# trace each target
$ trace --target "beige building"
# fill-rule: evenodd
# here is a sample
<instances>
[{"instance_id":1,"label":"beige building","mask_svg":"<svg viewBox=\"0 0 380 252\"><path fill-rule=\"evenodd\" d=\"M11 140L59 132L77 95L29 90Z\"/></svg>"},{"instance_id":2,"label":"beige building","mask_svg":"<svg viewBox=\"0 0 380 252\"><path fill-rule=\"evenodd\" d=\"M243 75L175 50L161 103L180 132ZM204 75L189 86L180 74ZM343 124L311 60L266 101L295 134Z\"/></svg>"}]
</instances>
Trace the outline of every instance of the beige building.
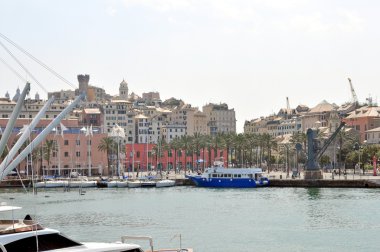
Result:
<instances>
[{"instance_id":1,"label":"beige building","mask_svg":"<svg viewBox=\"0 0 380 252\"><path fill-rule=\"evenodd\" d=\"M234 109L229 109L227 103L217 104L213 104L211 103L203 106L203 111L206 115L208 123L208 134L212 135L216 135L218 133L230 133L228 132L236 133L236 118Z\"/></svg>"},{"instance_id":2,"label":"beige building","mask_svg":"<svg viewBox=\"0 0 380 252\"><path fill-rule=\"evenodd\" d=\"M365 131L366 135L366 143L369 144L380 144L380 127L376 128L373 129Z\"/></svg>"},{"instance_id":3,"label":"beige building","mask_svg":"<svg viewBox=\"0 0 380 252\"><path fill-rule=\"evenodd\" d=\"M331 104L324 100L320 103L311 109L301 117L302 123L302 132L306 132L308 128L312 128L327 127L331 111L336 110L337 106L333 104Z\"/></svg>"}]
</instances>

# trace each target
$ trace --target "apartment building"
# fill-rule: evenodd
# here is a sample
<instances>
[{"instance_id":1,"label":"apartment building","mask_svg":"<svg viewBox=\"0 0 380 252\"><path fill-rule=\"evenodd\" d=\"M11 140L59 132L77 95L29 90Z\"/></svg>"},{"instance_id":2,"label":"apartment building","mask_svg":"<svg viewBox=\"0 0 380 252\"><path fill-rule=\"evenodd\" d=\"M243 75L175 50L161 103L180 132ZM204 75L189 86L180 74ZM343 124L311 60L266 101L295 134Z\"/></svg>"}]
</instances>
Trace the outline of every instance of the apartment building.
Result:
<instances>
[{"instance_id":1,"label":"apartment building","mask_svg":"<svg viewBox=\"0 0 380 252\"><path fill-rule=\"evenodd\" d=\"M205 114L207 118L208 125L208 134L212 135L216 135L218 133L230 133L228 132L236 133L236 118L234 109L229 109L227 103L215 104L211 103L203 106L202 110Z\"/></svg>"}]
</instances>

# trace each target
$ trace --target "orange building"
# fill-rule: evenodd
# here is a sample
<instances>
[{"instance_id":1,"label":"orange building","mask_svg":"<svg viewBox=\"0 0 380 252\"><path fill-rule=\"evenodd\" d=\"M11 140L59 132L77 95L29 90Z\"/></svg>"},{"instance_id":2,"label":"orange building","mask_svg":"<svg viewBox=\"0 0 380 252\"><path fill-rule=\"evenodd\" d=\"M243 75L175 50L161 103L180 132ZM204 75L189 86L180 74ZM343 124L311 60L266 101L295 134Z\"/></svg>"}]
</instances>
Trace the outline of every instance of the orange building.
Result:
<instances>
[{"instance_id":1,"label":"orange building","mask_svg":"<svg viewBox=\"0 0 380 252\"><path fill-rule=\"evenodd\" d=\"M361 143L364 143L367 139L366 131L379 127L380 127L380 107L368 106L364 106L352 112L345 118L341 121L344 121L348 127L352 127L360 133L360 139Z\"/></svg>"}]
</instances>

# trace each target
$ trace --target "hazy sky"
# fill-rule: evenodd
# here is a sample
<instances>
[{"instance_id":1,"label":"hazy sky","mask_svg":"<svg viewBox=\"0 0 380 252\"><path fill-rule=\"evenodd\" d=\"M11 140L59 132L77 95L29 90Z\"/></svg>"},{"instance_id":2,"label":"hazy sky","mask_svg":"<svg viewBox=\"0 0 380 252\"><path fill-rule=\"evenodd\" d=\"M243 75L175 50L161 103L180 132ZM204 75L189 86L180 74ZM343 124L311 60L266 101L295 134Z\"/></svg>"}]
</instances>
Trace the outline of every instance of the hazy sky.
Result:
<instances>
[{"instance_id":1,"label":"hazy sky","mask_svg":"<svg viewBox=\"0 0 380 252\"><path fill-rule=\"evenodd\" d=\"M291 107L303 104L313 107L323 100L340 104L351 99L347 77L351 77L359 100L363 102L370 95L376 100L379 93L380 35L380 1L350 0L252 0L248 1L196 0L68 0L61 1L44 0L0 0L0 31L77 86L76 74L90 74L90 84L105 88L108 93L117 95L119 84L124 78L129 84L130 90L140 95L144 92L159 91L163 100L175 97L200 108L208 102L218 103L224 102L236 111L238 133L242 132L244 121L273 113L286 106L286 97L289 97ZM66 89L70 87L24 57L17 55L21 61L48 91ZM24 87L24 82L0 62L0 97L8 90L13 97L17 86ZM21 75L30 80L29 76L11 60L0 46L0 57L16 68ZM44 99L47 94L32 82L32 97L37 90Z\"/></svg>"}]
</instances>

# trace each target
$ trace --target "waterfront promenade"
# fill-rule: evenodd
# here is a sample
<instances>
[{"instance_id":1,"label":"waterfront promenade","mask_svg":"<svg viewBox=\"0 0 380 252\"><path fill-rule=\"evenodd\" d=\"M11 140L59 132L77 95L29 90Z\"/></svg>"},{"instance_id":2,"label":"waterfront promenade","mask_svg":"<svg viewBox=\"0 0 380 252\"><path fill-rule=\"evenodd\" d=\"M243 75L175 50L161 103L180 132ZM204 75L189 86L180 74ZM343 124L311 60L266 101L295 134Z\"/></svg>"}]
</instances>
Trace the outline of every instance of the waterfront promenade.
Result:
<instances>
[{"instance_id":1,"label":"waterfront promenade","mask_svg":"<svg viewBox=\"0 0 380 252\"><path fill-rule=\"evenodd\" d=\"M367 172L365 174L351 171L344 175L342 171L340 175L329 172L323 172L323 180L305 180L302 170L297 177L293 178L290 173L279 171L273 171L268 173L264 173L263 175L269 178L271 187L315 187L360 188L380 188L380 176L373 176L373 173ZM149 177L153 179L171 179L176 181L176 185L181 186L193 186L194 184L186 178L185 174L183 171L179 173L172 172L168 174L164 172L162 174L154 172L139 172L139 178L145 178ZM16 177L10 177L0 183L0 187L5 188L22 187L22 182L25 187L30 187L31 184L29 179L23 179L22 181ZM112 180L120 179L118 177L94 176L92 177L87 177L88 180L100 180L100 178ZM129 179L133 179L137 177L137 173L131 173L124 173ZM188 172L187 175L193 174Z\"/></svg>"}]
</instances>

